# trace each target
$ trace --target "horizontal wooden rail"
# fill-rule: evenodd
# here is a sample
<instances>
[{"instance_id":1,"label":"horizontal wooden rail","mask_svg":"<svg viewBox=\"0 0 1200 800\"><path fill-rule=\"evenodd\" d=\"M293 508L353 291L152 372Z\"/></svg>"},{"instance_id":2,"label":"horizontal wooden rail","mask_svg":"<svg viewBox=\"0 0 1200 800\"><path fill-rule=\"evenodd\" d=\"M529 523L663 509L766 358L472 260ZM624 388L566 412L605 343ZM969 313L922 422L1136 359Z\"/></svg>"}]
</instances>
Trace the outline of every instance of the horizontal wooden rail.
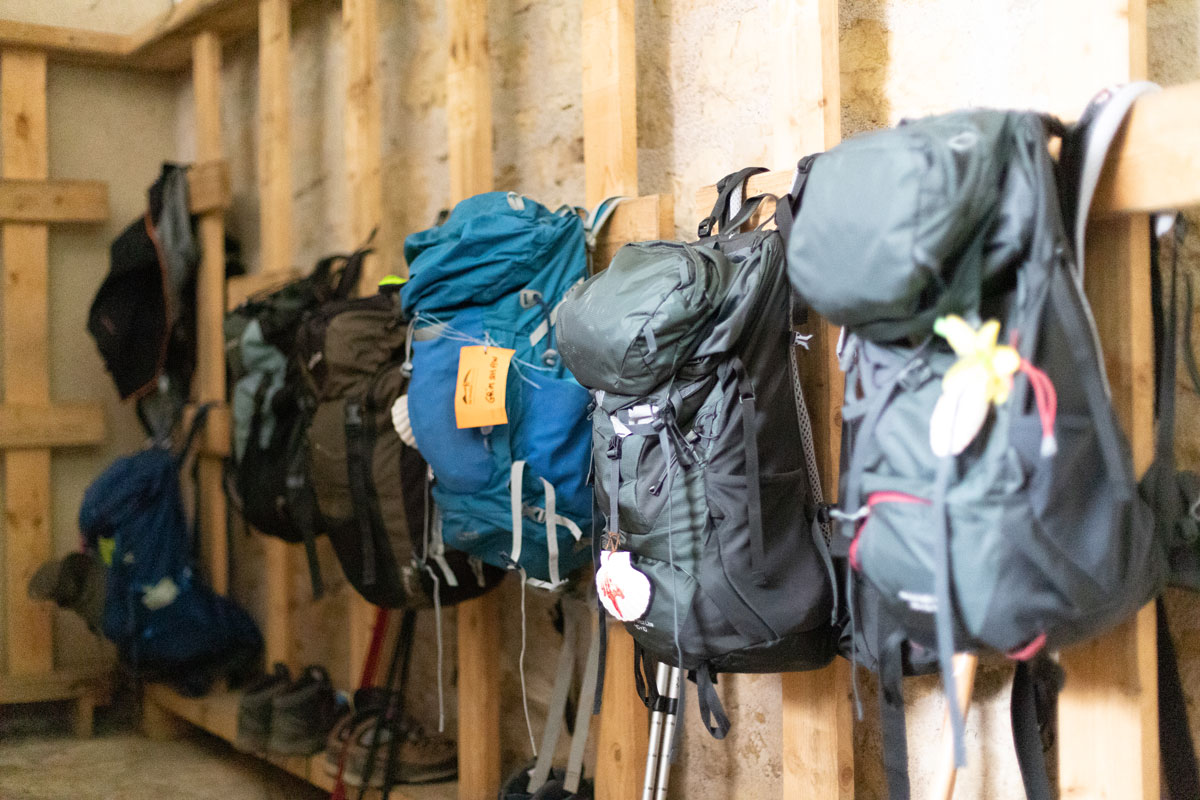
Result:
<instances>
[{"instance_id":1,"label":"horizontal wooden rail","mask_svg":"<svg viewBox=\"0 0 1200 800\"><path fill-rule=\"evenodd\" d=\"M670 195L648 195L624 201L614 210L611 218L598 238L593 258L593 269L599 269L608 265L616 251L626 243L656 239L670 234L674 227L674 198Z\"/></svg>"},{"instance_id":2,"label":"horizontal wooden rail","mask_svg":"<svg viewBox=\"0 0 1200 800\"><path fill-rule=\"evenodd\" d=\"M96 701L106 701L111 696L113 681L113 665L107 662L97 662L51 672L28 675L0 675L0 705L40 702L75 697L85 694L92 695Z\"/></svg>"},{"instance_id":3,"label":"horizontal wooden rail","mask_svg":"<svg viewBox=\"0 0 1200 800\"><path fill-rule=\"evenodd\" d=\"M225 210L229 208L232 199L231 180L228 162L221 160L193 164L189 170L189 197L190 211L194 214L202 214L207 212Z\"/></svg>"},{"instance_id":4,"label":"horizontal wooden rail","mask_svg":"<svg viewBox=\"0 0 1200 800\"><path fill-rule=\"evenodd\" d=\"M56 60L104 66L127 66L131 41L129 36L70 28L35 24L8 20L0 20L0 47L30 49L43 51Z\"/></svg>"},{"instance_id":5,"label":"horizontal wooden rail","mask_svg":"<svg viewBox=\"0 0 1200 800\"><path fill-rule=\"evenodd\" d=\"M1114 145L1114 150L1096 192L1092 214L1102 216L1190 207L1200 204L1200 82L1194 82L1142 97L1135 103L1124 129Z\"/></svg>"},{"instance_id":6,"label":"horizontal wooden rail","mask_svg":"<svg viewBox=\"0 0 1200 800\"><path fill-rule=\"evenodd\" d=\"M1094 216L1110 216L1200 205L1200 81L1141 97L1135 104L1124 129L1118 137L1096 193L1092 211ZM747 196L766 193L778 196L790 190L793 177L792 171L780 170L754 176L748 181ZM715 186L706 186L695 195L700 214L707 214L717 198Z\"/></svg>"},{"instance_id":7,"label":"horizontal wooden rail","mask_svg":"<svg viewBox=\"0 0 1200 800\"><path fill-rule=\"evenodd\" d=\"M107 220L109 214L108 193L106 183L95 181L61 180L40 181L36 180L4 179L0 181L0 222L76 223L99 222Z\"/></svg>"},{"instance_id":8,"label":"horizontal wooden rail","mask_svg":"<svg viewBox=\"0 0 1200 800\"><path fill-rule=\"evenodd\" d=\"M105 419L100 405L85 403L58 403L45 406L26 404L0 404L0 450L15 449L40 449L103 444L106 434Z\"/></svg>"},{"instance_id":9,"label":"horizontal wooden rail","mask_svg":"<svg viewBox=\"0 0 1200 800\"><path fill-rule=\"evenodd\" d=\"M96 65L167 71L183 71L191 65L191 38L201 31L210 31L226 39L254 31L257 26L257 4L246 0L182 0L131 34L116 34L64 27L0 20L0 47L42 50L55 60Z\"/></svg>"}]
</instances>

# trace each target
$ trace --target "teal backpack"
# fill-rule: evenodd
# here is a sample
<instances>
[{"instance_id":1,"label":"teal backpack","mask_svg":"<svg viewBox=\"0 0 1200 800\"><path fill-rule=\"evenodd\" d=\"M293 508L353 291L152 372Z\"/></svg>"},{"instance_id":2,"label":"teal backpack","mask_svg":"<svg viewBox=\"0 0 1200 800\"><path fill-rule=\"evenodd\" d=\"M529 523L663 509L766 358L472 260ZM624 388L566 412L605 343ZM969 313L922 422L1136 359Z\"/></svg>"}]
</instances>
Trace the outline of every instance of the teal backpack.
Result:
<instances>
[{"instance_id":1,"label":"teal backpack","mask_svg":"<svg viewBox=\"0 0 1200 800\"><path fill-rule=\"evenodd\" d=\"M591 426L588 418L589 394L566 369L558 353L555 326L564 292L587 276L587 227L575 208L565 207L555 212L515 193L491 192L461 201L442 225L409 236L404 247L411 274L400 295L404 314L411 321L405 370L411 374L406 410L413 436L432 473L431 493L436 505L433 531L444 543L493 565L522 571L531 584L554 587L591 560L592 492L587 482L591 453ZM455 397L461 351L465 346L486 346L511 350L503 405L507 423L461 429L456 425ZM477 389L489 391L483 375Z\"/></svg>"}]
</instances>

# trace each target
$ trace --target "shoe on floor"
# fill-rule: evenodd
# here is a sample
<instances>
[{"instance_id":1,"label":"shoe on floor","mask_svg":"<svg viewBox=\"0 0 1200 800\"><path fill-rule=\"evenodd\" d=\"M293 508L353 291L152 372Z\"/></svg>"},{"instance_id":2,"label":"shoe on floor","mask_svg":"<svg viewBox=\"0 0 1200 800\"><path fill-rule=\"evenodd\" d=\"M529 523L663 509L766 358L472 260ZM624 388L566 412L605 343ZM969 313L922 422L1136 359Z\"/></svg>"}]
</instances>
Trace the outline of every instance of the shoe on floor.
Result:
<instances>
[{"instance_id":1,"label":"shoe on floor","mask_svg":"<svg viewBox=\"0 0 1200 800\"><path fill-rule=\"evenodd\" d=\"M236 747L247 752L263 752L267 746L272 726L272 702L276 696L287 690L291 684L291 678L287 666L278 662L271 673L264 675L249 685L243 693L238 705Z\"/></svg>"},{"instance_id":2,"label":"shoe on floor","mask_svg":"<svg viewBox=\"0 0 1200 800\"><path fill-rule=\"evenodd\" d=\"M382 688L372 687L358 689L353 696L351 709L343 713L327 737L325 753L325 770L331 776L337 776L344 750L352 732L368 718L381 714L386 707L390 692Z\"/></svg>"},{"instance_id":3,"label":"shoe on floor","mask_svg":"<svg viewBox=\"0 0 1200 800\"><path fill-rule=\"evenodd\" d=\"M325 746L326 739L337 718L337 697L327 672L323 667L314 665L306 668L298 679L284 691L272 697L271 727L267 745L267 752L279 755L313 755Z\"/></svg>"},{"instance_id":4,"label":"shoe on floor","mask_svg":"<svg viewBox=\"0 0 1200 800\"><path fill-rule=\"evenodd\" d=\"M425 735L421 727L409 718L396 726L401 737L396 755L392 779L393 784L422 784L454 779L457 774L457 749L454 741L444 736ZM355 787L361 786L372 740L379 726L380 714L366 718L353 732L347 755L343 778L346 784ZM369 785L375 789L383 786L389 746L392 731L382 726Z\"/></svg>"}]
</instances>

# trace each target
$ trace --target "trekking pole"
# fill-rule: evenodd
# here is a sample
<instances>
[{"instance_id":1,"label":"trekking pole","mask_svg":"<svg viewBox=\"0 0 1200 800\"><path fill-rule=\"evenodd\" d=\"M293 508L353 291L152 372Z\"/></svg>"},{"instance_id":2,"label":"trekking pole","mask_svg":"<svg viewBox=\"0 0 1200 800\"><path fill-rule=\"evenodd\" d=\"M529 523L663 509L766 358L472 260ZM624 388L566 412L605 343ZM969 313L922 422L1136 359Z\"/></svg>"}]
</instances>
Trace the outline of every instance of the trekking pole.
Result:
<instances>
[{"instance_id":1,"label":"trekking pole","mask_svg":"<svg viewBox=\"0 0 1200 800\"><path fill-rule=\"evenodd\" d=\"M672 669L666 663L658 663L655 679L658 695L651 713L649 739L642 796L642 800L654 800L655 783L662 751L661 741L664 722L663 699L669 690L667 684Z\"/></svg>"},{"instance_id":2,"label":"trekking pole","mask_svg":"<svg viewBox=\"0 0 1200 800\"><path fill-rule=\"evenodd\" d=\"M395 687L401 665L405 658L406 640L411 643L413 623L415 619L415 612L407 609L402 617L400 629L396 640L387 675L385 686L388 692L388 701L375 723L362 772L361 784L357 798L363 800L366 796L376 765L382 732L393 718L396 707ZM388 729L392 739L396 738L394 732Z\"/></svg>"},{"instance_id":3,"label":"trekking pole","mask_svg":"<svg viewBox=\"0 0 1200 800\"><path fill-rule=\"evenodd\" d=\"M672 744L676 729L681 692L680 691L683 675L681 668L676 666L671 668L670 672L665 713L666 717L662 735L662 745L660 750L655 800L666 800L668 784L672 765L671 756Z\"/></svg>"},{"instance_id":4,"label":"trekking pole","mask_svg":"<svg viewBox=\"0 0 1200 800\"><path fill-rule=\"evenodd\" d=\"M938 772L935 775L935 787L937 791L930 795L939 800L952 800L957 774L954 753L954 736L949 717L950 711L947 707L942 726L944 743L943 748L943 759ZM978 660L978 656L972 653L959 653L953 657L953 671L958 695L955 699L965 720L971 699Z\"/></svg>"},{"instance_id":5,"label":"trekking pole","mask_svg":"<svg viewBox=\"0 0 1200 800\"><path fill-rule=\"evenodd\" d=\"M403 727L405 723L405 698L410 675L412 650L415 633L416 611L408 608L401 619L400 642L404 650L401 658L401 672L391 715L387 729L390 734L384 774L384 784L382 790L382 800L389 800L394 783L396 763L401 742L401 733L406 732Z\"/></svg>"}]
</instances>

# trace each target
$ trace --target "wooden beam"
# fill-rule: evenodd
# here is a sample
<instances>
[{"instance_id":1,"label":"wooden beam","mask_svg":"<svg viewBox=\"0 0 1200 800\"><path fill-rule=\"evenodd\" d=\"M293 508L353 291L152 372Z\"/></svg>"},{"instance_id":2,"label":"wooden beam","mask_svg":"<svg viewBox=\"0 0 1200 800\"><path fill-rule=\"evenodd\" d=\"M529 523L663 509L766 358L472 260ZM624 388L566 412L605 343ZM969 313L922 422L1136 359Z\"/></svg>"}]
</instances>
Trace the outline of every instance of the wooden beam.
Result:
<instances>
[{"instance_id":1,"label":"wooden beam","mask_svg":"<svg viewBox=\"0 0 1200 800\"><path fill-rule=\"evenodd\" d=\"M192 39L201 33L211 33L220 38L228 39L253 32L258 25L256 5L242 0L181 0L162 15L142 26L129 37L126 55L130 64L146 68L170 70L184 70L190 64Z\"/></svg>"},{"instance_id":2,"label":"wooden beam","mask_svg":"<svg viewBox=\"0 0 1200 800\"><path fill-rule=\"evenodd\" d=\"M447 0L447 37L449 44L446 109L449 150L450 203L493 189L493 145L490 77L487 31L487 0ZM459 800L481 800L495 796L500 786L500 670L496 668L501 623L498 593L494 591L457 606L459 769Z\"/></svg>"},{"instance_id":3,"label":"wooden beam","mask_svg":"<svg viewBox=\"0 0 1200 800\"><path fill-rule=\"evenodd\" d=\"M637 197L623 202L615 209L602 235L598 238L593 256L592 268L597 271L606 267L620 247L628 243L672 237L674 226L674 199L672 195L663 194Z\"/></svg>"},{"instance_id":4,"label":"wooden beam","mask_svg":"<svg viewBox=\"0 0 1200 800\"><path fill-rule=\"evenodd\" d=\"M1159 774L1155 610L1153 604L1105 635L1063 651L1061 659L1068 678L1059 699L1059 783L1062 800L1093 798L1104 800L1156 800L1159 795ZM1136 473L1141 474L1153 459L1153 411L1154 379L1147 216L1092 223L1087 236L1085 286L1099 330L1115 408L1130 440Z\"/></svg>"},{"instance_id":5,"label":"wooden beam","mask_svg":"<svg viewBox=\"0 0 1200 800\"><path fill-rule=\"evenodd\" d=\"M9 451L5 453L4 526L6 561L6 650L10 676L50 673L53 667L53 618L50 606L27 597L26 585L37 568L52 556L49 449ZM0 234L4 290L2 339L5 403L46 406L50 400L48 337L48 227L43 223L5 223ZM45 53L7 50L0 53L0 178L42 181L48 178L48 155Z\"/></svg>"},{"instance_id":6,"label":"wooden beam","mask_svg":"<svg viewBox=\"0 0 1200 800\"><path fill-rule=\"evenodd\" d=\"M262 273L276 278L291 272L293 248L292 232L293 198L291 165L290 0L259 0L259 167L260 237L262 244ZM293 667L290 604L292 585L289 544L276 537L264 537L267 601L264 633L267 664L283 662Z\"/></svg>"},{"instance_id":7,"label":"wooden beam","mask_svg":"<svg viewBox=\"0 0 1200 800\"><path fill-rule=\"evenodd\" d=\"M382 193L381 150L382 146L381 91L379 76L377 0L344 0L342 7L343 38L347 55L347 92L345 116L345 140L350 189L350 221L354 247L361 245L382 223ZM352 680L358 680L368 651L376 609L352 590L348 596L349 672ZM381 276L385 261L377 253L366 260L359 291L372 294Z\"/></svg>"},{"instance_id":8,"label":"wooden beam","mask_svg":"<svg viewBox=\"0 0 1200 800\"><path fill-rule=\"evenodd\" d=\"M1061 800L1157 800L1160 793L1157 707L1156 626L1153 603L1113 631L1060 654L1067 678L1058 705L1058 777ZM1102 344L1115 409L1129 439L1137 475L1152 462L1154 379L1149 257L1149 219L1143 215L1090 223L1086 244L1085 286ZM1105 69L1117 71L1103 81L1144 79L1146 72L1146 0L1075 0L1064 9L1067 13L1105 15L1109 22L1081 43L1102 58ZM1096 78L1091 67L1080 63L1062 79L1078 73L1076 83L1081 97L1094 90ZM1196 141L1194 131L1174 127L1182 118L1158 118L1171 134ZM1182 175L1164 175L1155 181L1167 196L1173 184L1187 179ZM1145 130L1145 119L1135 130Z\"/></svg>"},{"instance_id":9,"label":"wooden beam","mask_svg":"<svg viewBox=\"0 0 1200 800\"><path fill-rule=\"evenodd\" d=\"M228 403L211 403L203 430L199 433L195 451L203 457L227 458L231 453L232 417ZM194 403L185 406L182 424L184 430L189 429L197 407Z\"/></svg>"},{"instance_id":10,"label":"wooden beam","mask_svg":"<svg viewBox=\"0 0 1200 800\"><path fill-rule=\"evenodd\" d=\"M199 216L199 232L201 259L197 284L197 364L195 380L195 394L198 402L224 403L226 394L223 328L224 309L225 259L223 210L213 209ZM222 161L221 114L221 42L215 33L205 30L192 40L192 73L195 104L197 162L202 164ZM223 464L220 458L202 455L199 465L201 504L198 514L211 585L218 593L225 594L228 588L228 547L226 531L226 501L222 484Z\"/></svg>"},{"instance_id":11,"label":"wooden beam","mask_svg":"<svg viewBox=\"0 0 1200 800\"><path fill-rule=\"evenodd\" d=\"M111 663L92 663L73 668L31 675L0 675L0 705L41 702L74 698L89 695L98 700L105 700L112 694L113 670Z\"/></svg>"},{"instance_id":12,"label":"wooden beam","mask_svg":"<svg viewBox=\"0 0 1200 800\"><path fill-rule=\"evenodd\" d=\"M748 196L768 191L778 197L791 189L792 167L801 156L833 147L841 140L838 0L772 0L770 10L776 68L773 73L772 159L786 169L751 179ZM853 722L850 695L850 666L840 659L823 670L783 674L781 681L784 800L814 797L848 800L854 798ZM808 350L797 349L795 353L811 421L819 475L825 502L836 498L839 473L841 413L843 382L836 352L838 330L811 312L803 331L812 335ZM706 213L716 199L715 186L698 208Z\"/></svg>"},{"instance_id":13,"label":"wooden beam","mask_svg":"<svg viewBox=\"0 0 1200 800\"><path fill-rule=\"evenodd\" d=\"M656 197L638 199L635 16L634 0L584 0L582 12L582 88L584 127L585 203L593 207L608 196L622 195L637 198L620 205L604 234L605 246L596 248L594 269L604 268L623 241L661 238L673 230L673 202ZM602 708L597 732L596 797L600 800L622 800L639 796L648 745L648 714L633 684L634 642L623 626L606 621L608 638Z\"/></svg>"},{"instance_id":14,"label":"wooden beam","mask_svg":"<svg viewBox=\"0 0 1200 800\"><path fill-rule=\"evenodd\" d=\"M1200 204L1200 82L1194 82L1141 97L1136 102L1122 132L1114 144L1116 153L1107 166L1095 195L1093 216L1110 217L1117 214L1192 207Z\"/></svg>"},{"instance_id":15,"label":"wooden beam","mask_svg":"<svg viewBox=\"0 0 1200 800\"><path fill-rule=\"evenodd\" d=\"M582 15L582 65L585 173L587 204L591 207L607 197L617 195L638 196L636 99L637 79L635 36L635 5L633 0L584 0Z\"/></svg>"},{"instance_id":16,"label":"wooden beam","mask_svg":"<svg viewBox=\"0 0 1200 800\"><path fill-rule=\"evenodd\" d=\"M0 404L0 450L31 449L43 449L103 444L106 434L106 429L103 411L99 405L90 403L62 403L50 405L30 404Z\"/></svg>"},{"instance_id":17,"label":"wooden beam","mask_svg":"<svg viewBox=\"0 0 1200 800\"><path fill-rule=\"evenodd\" d=\"M107 186L103 182L93 181L2 179L0 183L0 222L79 223L107 221L109 212Z\"/></svg>"},{"instance_id":18,"label":"wooden beam","mask_svg":"<svg viewBox=\"0 0 1200 800\"><path fill-rule=\"evenodd\" d=\"M447 130L449 142L449 167L452 202L494 188L491 93L486 0L450 0L447 4L447 18L450 59L447 75Z\"/></svg>"},{"instance_id":19,"label":"wooden beam","mask_svg":"<svg viewBox=\"0 0 1200 800\"><path fill-rule=\"evenodd\" d=\"M95 31L37 24L8 20L0 20L0 48L40 50L56 60L106 66L124 66L127 62L127 54L131 44L130 36Z\"/></svg>"},{"instance_id":20,"label":"wooden beam","mask_svg":"<svg viewBox=\"0 0 1200 800\"><path fill-rule=\"evenodd\" d=\"M382 211L383 196L382 181L382 103L378 46L378 0L343 0L343 27L346 44L348 81L345 117L347 156L351 209L351 229L354 247L360 246L375 230L387 226ZM387 273L387 236L376 236L376 253L365 261L361 285L362 292L374 294L379 280Z\"/></svg>"},{"instance_id":21,"label":"wooden beam","mask_svg":"<svg viewBox=\"0 0 1200 800\"><path fill-rule=\"evenodd\" d=\"M226 302L227 310L232 310L251 297L260 293L282 287L292 281L302 277L300 270L290 269L284 272L258 272L231 278L226 282Z\"/></svg>"},{"instance_id":22,"label":"wooden beam","mask_svg":"<svg viewBox=\"0 0 1200 800\"><path fill-rule=\"evenodd\" d=\"M189 190L189 209L193 214L200 215L210 212L225 211L231 206L231 179L228 162L223 160L217 160L193 164L188 170Z\"/></svg>"}]
</instances>

